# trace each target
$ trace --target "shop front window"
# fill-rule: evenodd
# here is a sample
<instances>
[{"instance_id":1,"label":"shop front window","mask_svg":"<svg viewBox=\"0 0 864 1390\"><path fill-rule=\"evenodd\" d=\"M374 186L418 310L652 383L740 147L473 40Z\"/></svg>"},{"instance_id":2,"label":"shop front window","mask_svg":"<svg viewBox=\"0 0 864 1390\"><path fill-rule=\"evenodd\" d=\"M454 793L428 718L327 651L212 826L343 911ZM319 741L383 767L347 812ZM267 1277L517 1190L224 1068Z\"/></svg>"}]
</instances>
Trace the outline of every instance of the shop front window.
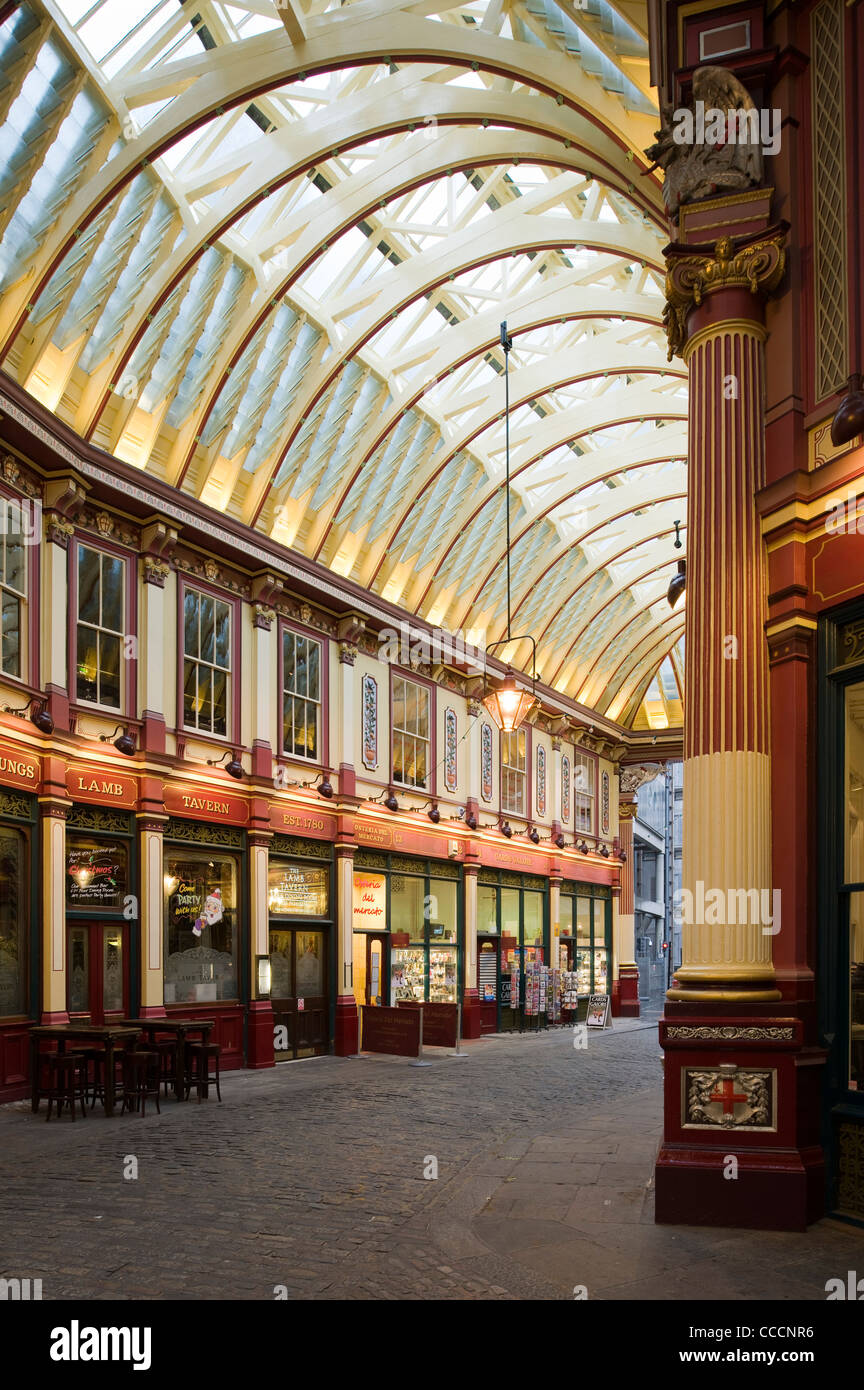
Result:
<instances>
[{"instance_id":1,"label":"shop front window","mask_svg":"<svg viewBox=\"0 0 864 1390\"><path fill-rule=\"evenodd\" d=\"M122 841L68 833L66 844L65 900L67 908L76 911L122 911L128 895L128 845Z\"/></svg>"},{"instance_id":2,"label":"shop front window","mask_svg":"<svg viewBox=\"0 0 864 1390\"><path fill-rule=\"evenodd\" d=\"M229 857L178 850L176 854L166 847L165 860L165 1003L208 1002L237 999L238 995L237 861Z\"/></svg>"},{"instance_id":3,"label":"shop front window","mask_svg":"<svg viewBox=\"0 0 864 1390\"><path fill-rule=\"evenodd\" d=\"M493 935L498 933L497 912L497 888L479 883L477 891L477 927L478 935Z\"/></svg>"},{"instance_id":4,"label":"shop front window","mask_svg":"<svg viewBox=\"0 0 864 1390\"><path fill-rule=\"evenodd\" d=\"M27 904L28 842L25 832L11 827L0 826L0 1017L9 1017L26 1013L28 1004L27 969L28 909Z\"/></svg>"}]
</instances>

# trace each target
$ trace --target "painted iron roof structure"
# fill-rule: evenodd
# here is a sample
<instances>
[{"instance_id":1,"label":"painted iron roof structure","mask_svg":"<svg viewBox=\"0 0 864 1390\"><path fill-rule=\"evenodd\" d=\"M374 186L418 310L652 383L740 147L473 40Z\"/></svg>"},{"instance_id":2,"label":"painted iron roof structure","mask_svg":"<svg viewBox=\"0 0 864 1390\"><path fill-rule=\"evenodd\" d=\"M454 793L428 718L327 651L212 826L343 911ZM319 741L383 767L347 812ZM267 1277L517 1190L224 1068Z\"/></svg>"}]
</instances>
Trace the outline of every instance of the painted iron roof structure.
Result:
<instances>
[{"instance_id":1,"label":"painted iron roof structure","mask_svg":"<svg viewBox=\"0 0 864 1390\"><path fill-rule=\"evenodd\" d=\"M498 326L506 317L510 333L513 630L535 636L543 681L626 726L663 728L681 724L683 602L670 610L665 594L675 567L674 522L686 517L686 368L666 359L662 248L668 239L658 181L643 175L657 117L649 83L645 5L638 0L469 0L360 0L356 3L174 0L133 7L125 0L31 0L0 8L0 344L2 367L84 438L481 647L506 631L503 359ZM507 654L525 668L529 644Z\"/></svg>"}]
</instances>

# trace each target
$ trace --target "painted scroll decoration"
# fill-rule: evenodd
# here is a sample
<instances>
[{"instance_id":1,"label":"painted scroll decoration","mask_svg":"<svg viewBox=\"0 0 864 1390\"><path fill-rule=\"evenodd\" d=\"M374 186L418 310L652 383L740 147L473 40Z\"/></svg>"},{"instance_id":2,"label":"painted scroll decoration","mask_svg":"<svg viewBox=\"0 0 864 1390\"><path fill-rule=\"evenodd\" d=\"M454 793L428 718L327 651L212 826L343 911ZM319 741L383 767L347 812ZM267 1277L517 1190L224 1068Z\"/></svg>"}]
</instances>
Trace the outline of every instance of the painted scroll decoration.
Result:
<instances>
[{"instance_id":1,"label":"painted scroll decoration","mask_svg":"<svg viewBox=\"0 0 864 1390\"><path fill-rule=\"evenodd\" d=\"M456 791L457 783L457 717L454 709L447 707L444 712L445 730L445 744L444 777L446 790L452 793Z\"/></svg>"},{"instance_id":2,"label":"painted scroll decoration","mask_svg":"<svg viewBox=\"0 0 864 1390\"><path fill-rule=\"evenodd\" d=\"M483 723L481 731L481 796L484 801L491 802L493 793L493 742L491 725Z\"/></svg>"},{"instance_id":3,"label":"painted scroll decoration","mask_svg":"<svg viewBox=\"0 0 864 1390\"><path fill-rule=\"evenodd\" d=\"M366 673L363 677L362 688L362 755L364 767L370 770L376 769L378 764L378 689L376 680Z\"/></svg>"}]
</instances>

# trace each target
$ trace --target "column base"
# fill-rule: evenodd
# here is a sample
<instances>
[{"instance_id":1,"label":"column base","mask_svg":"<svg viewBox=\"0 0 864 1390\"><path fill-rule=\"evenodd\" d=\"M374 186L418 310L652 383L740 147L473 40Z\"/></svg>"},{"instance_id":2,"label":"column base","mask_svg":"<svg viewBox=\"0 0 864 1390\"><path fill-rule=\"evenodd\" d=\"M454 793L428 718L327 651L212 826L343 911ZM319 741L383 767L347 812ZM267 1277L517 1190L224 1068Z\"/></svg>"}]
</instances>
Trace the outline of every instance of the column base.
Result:
<instances>
[{"instance_id":1,"label":"column base","mask_svg":"<svg viewBox=\"0 0 864 1390\"><path fill-rule=\"evenodd\" d=\"M259 1069L275 1066L273 1009L269 1000L251 1001L248 1008L247 1025L247 1051L246 1064L249 1069Z\"/></svg>"},{"instance_id":2,"label":"column base","mask_svg":"<svg viewBox=\"0 0 864 1390\"><path fill-rule=\"evenodd\" d=\"M139 1009L139 1017L144 1018L167 1018L167 1012L163 1004L161 1005L149 1006L141 1005Z\"/></svg>"},{"instance_id":3,"label":"column base","mask_svg":"<svg viewBox=\"0 0 864 1390\"><path fill-rule=\"evenodd\" d=\"M619 966L618 993L618 1017L640 1018L639 985L639 973L638 966L634 965L623 965Z\"/></svg>"},{"instance_id":4,"label":"column base","mask_svg":"<svg viewBox=\"0 0 864 1390\"><path fill-rule=\"evenodd\" d=\"M40 1017L40 1024L44 1026L68 1025L70 1021L68 1012L64 1010L59 1011L43 1011Z\"/></svg>"},{"instance_id":5,"label":"column base","mask_svg":"<svg viewBox=\"0 0 864 1390\"><path fill-rule=\"evenodd\" d=\"M703 1000L700 1004L668 1002L658 1031L664 1055L664 1134L656 1166L656 1222L799 1231L825 1214L825 1163L821 1143L821 1078L826 1052L805 1044L803 1021L766 1004L749 1006L746 1015L736 1005L717 1001L711 1009Z\"/></svg>"},{"instance_id":6,"label":"column base","mask_svg":"<svg viewBox=\"0 0 864 1390\"><path fill-rule=\"evenodd\" d=\"M462 1024L462 1038L468 1040L478 1039L481 1035L481 1013L479 997L476 989L465 990L463 997L461 1018Z\"/></svg>"},{"instance_id":7,"label":"column base","mask_svg":"<svg viewBox=\"0 0 864 1390\"><path fill-rule=\"evenodd\" d=\"M338 1056L352 1056L357 1054L359 1042L359 1016L354 995L342 995L337 998L335 1016L334 1054Z\"/></svg>"},{"instance_id":8,"label":"column base","mask_svg":"<svg viewBox=\"0 0 864 1390\"><path fill-rule=\"evenodd\" d=\"M825 1160L821 1148L788 1152L741 1150L731 1132L728 1144L717 1149L699 1149L665 1145L660 1149L655 1169L655 1223L736 1227L758 1230L803 1231L824 1214ZM724 1175L737 1170L737 1178ZM734 1159L738 1169L733 1169L730 1159Z\"/></svg>"}]
</instances>

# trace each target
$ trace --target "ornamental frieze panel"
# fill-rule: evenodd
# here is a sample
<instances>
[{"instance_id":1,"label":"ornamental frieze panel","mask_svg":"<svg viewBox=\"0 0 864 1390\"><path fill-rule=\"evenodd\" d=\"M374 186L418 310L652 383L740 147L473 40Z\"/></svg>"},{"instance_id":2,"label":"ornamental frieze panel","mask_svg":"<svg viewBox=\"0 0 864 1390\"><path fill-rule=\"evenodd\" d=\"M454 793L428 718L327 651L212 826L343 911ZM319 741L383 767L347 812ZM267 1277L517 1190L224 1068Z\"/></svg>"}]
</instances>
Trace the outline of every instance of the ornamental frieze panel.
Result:
<instances>
[{"instance_id":1,"label":"ornamental frieze panel","mask_svg":"<svg viewBox=\"0 0 864 1390\"><path fill-rule=\"evenodd\" d=\"M702 1025L697 1026L667 1025L664 1035L666 1038L690 1041L745 1041L764 1042L793 1041L795 1037L795 1025L770 1026Z\"/></svg>"},{"instance_id":2,"label":"ornamental frieze panel","mask_svg":"<svg viewBox=\"0 0 864 1390\"><path fill-rule=\"evenodd\" d=\"M776 1070L741 1068L732 1063L724 1063L711 1070L682 1068L682 1128L763 1131L776 1131Z\"/></svg>"}]
</instances>

